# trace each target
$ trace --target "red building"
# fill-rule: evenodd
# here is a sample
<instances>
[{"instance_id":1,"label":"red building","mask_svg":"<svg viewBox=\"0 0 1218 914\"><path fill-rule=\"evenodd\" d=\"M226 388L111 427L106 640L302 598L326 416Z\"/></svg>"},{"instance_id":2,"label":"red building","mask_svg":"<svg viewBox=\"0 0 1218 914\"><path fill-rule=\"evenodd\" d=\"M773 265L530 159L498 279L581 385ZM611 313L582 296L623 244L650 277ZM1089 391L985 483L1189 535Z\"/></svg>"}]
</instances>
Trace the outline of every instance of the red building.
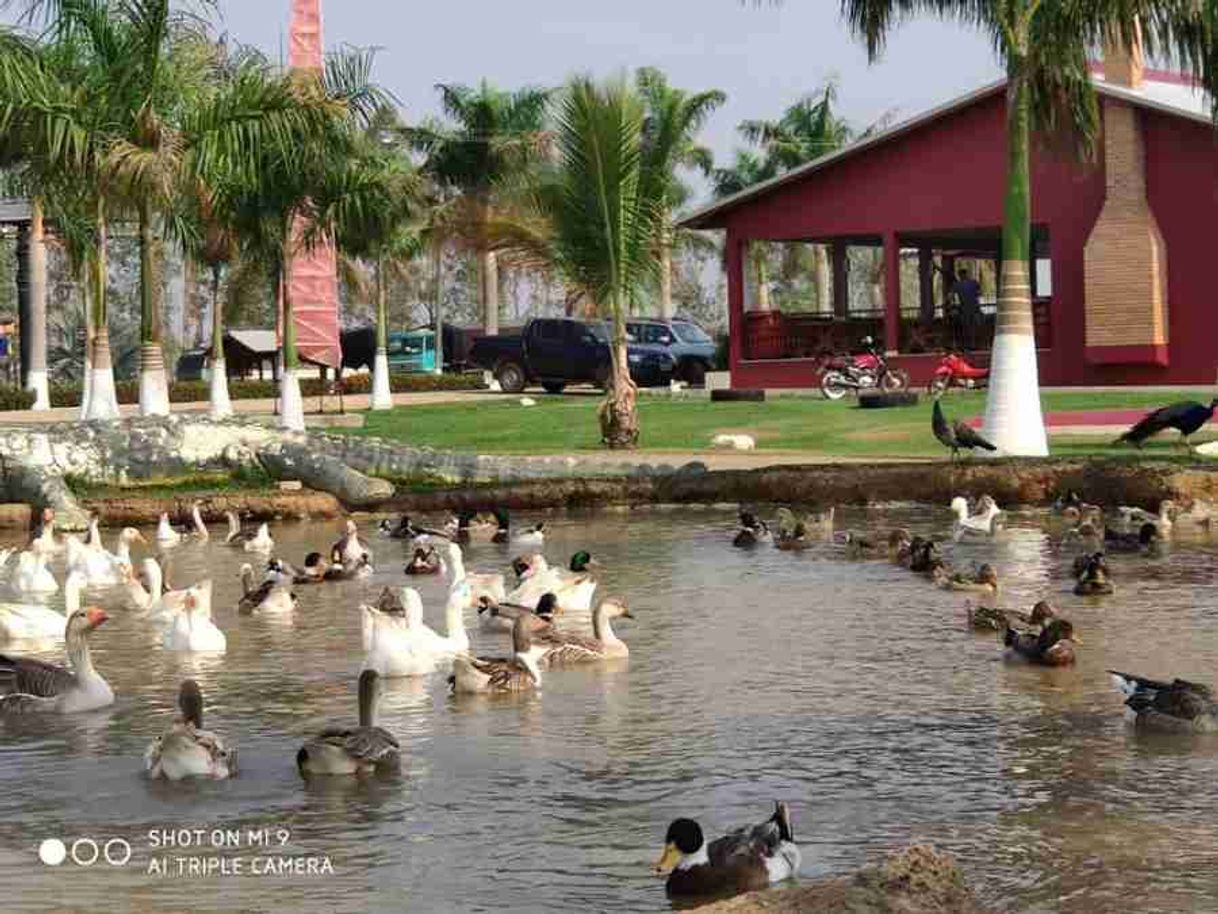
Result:
<instances>
[{"instance_id":1,"label":"red building","mask_svg":"<svg viewBox=\"0 0 1218 914\"><path fill-rule=\"evenodd\" d=\"M918 383L927 379L942 349L958 342L947 299L957 264L997 264L1006 173L1005 83L1000 81L701 210L684 221L689 228L725 230L732 384L736 387L814 387L817 356L854 347L863 335L874 335ZM1083 162L1069 152L1038 144L1032 159L1033 289L1041 382L1045 384L1215 384L1218 365L1218 146L1207 98L1179 76L1142 70L1138 59L1112 57L1094 73L1104 126L1094 161ZM753 242L814 243L827 255L826 295L768 310L758 309L757 284L746 267ZM857 259L847 252L860 245L884 253L875 263L876 295L859 296ZM978 346L988 347L993 327L993 303L984 303Z\"/></svg>"}]
</instances>

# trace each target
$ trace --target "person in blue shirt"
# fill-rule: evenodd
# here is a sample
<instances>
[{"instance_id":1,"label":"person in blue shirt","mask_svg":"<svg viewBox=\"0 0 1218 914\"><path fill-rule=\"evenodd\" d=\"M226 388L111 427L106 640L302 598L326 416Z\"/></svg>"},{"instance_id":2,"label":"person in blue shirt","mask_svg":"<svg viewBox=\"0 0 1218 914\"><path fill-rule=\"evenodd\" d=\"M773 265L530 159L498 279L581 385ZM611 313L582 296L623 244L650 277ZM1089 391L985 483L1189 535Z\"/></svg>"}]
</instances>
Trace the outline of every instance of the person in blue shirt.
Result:
<instances>
[{"instance_id":1,"label":"person in blue shirt","mask_svg":"<svg viewBox=\"0 0 1218 914\"><path fill-rule=\"evenodd\" d=\"M961 348L971 350L976 349L976 338L981 316L980 300L981 286L970 274L967 268L961 267L957 273L957 280L952 288L952 292L957 301L959 329L957 335L957 340Z\"/></svg>"}]
</instances>

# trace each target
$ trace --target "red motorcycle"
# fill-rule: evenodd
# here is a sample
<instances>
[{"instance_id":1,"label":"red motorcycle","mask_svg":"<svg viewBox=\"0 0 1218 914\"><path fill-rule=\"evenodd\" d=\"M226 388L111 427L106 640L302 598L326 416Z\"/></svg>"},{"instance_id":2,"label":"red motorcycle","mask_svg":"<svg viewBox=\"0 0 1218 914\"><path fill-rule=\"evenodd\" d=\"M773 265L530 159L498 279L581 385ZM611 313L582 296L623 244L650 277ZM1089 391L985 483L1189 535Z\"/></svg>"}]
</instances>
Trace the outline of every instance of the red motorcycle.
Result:
<instances>
[{"instance_id":1,"label":"red motorcycle","mask_svg":"<svg viewBox=\"0 0 1218 914\"><path fill-rule=\"evenodd\" d=\"M954 386L969 389L978 389L987 386L990 373L989 369L976 367L969 363L961 353L947 353L941 360L927 386L928 393L933 396L937 396Z\"/></svg>"},{"instance_id":2,"label":"red motorcycle","mask_svg":"<svg viewBox=\"0 0 1218 914\"><path fill-rule=\"evenodd\" d=\"M836 358L822 364L821 391L828 400L839 400L852 390L857 391L877 388L887 392L896 392L907 388L910 381L906 372L889 366L883 352L879 350L871 337L865 337L861 343L864 350L861 354Z\"/></svg>"}]
</instances>

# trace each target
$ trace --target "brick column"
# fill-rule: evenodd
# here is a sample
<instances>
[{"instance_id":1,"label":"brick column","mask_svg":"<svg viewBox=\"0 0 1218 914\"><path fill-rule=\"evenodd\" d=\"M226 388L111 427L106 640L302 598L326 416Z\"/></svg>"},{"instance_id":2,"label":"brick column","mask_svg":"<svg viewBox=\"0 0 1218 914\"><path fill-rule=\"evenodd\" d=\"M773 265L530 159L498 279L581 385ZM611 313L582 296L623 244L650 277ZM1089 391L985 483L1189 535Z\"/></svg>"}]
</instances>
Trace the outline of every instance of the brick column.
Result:
<instances>
[{"instance_id":1,"label":"brick column","mask_svg":"<svg viewBox=\"0 0 1218 914\"><path fill-rule=\"evenodd\" d=\"M889 232L884 235L883 247L884 253L885 301L884 346L888 352L898 351L899 345L901 306L900 295L900 247L898 238L895 232Z\"/></svg>"},{"instance_id":2,"label":"brick column","mask_svg":"<svg viewBox=\"0 0 1218 914\"><path fill-rule=\"evenodd\" d=\"M725 261L729 325L729 370L735 374L738 363L744 356L743 347L745 330L744 297L744 282L743 271L745 242L728 230L725 242Z\"/></svg>"}]
</instances>

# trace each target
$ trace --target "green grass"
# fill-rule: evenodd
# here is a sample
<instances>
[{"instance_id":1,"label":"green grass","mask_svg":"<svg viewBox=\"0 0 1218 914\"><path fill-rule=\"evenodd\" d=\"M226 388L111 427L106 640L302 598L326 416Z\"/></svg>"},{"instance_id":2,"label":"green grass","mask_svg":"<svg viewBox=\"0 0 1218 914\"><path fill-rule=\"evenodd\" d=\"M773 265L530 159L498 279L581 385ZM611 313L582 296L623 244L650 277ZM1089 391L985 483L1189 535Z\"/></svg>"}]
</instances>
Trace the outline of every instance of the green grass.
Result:
<instances>
[{"instance_id":1,"label":"green grass","mask_svg":"<svg viewBox=\"0 0 1218 914\"><path fill-rule=\"evenodd\" d=\"M65 481L71 491L78 497L94 499L100 498L143 497L165 498L170 497L220 495L236 492L263 491L274 488L277 483L260 468L249 467L230 471L200 472L178 477L158 478L132 481L123 485L93 482L71 475L65 477Z\"/></svg>"},{"instance_id":2,"label":"green grass","mask_svg":"<svg viewBox=\"0 0 1218 914\"><path fill-rule=\"evenodd\" d=\"M703 400L642 397L639 402L642 449L661 451L704 451L717 433L742 433L754 436L759 450L808 452L822 455L860 458L941 456L944 452L929 431L930 404L925 397L916 408L860 410L851 398L836 403L810 398L774 398L764 403L713 403ZM333 429L340 433L375 436L441 449L508 454L538 454L601 451L596 413L599 396L536 397L537 406L523 408L514 396L492 401L411 406L384 413L368 413L362 429ZM1195 394L1156 393L1133 390L1109 393L1049 392L1041 397L1046 412L1090 409L1151 408L1183 398L1196 399ZM1052 442L1053 453L1065 456L1093 454L1166 457L1182 451L1173 447L1174 433L1140 451L1113 449L1107 439L1059 438ZM984 411L984 392L951 393L943 402L949 418L968 418Z\"/></svg>"}]
</instances>

